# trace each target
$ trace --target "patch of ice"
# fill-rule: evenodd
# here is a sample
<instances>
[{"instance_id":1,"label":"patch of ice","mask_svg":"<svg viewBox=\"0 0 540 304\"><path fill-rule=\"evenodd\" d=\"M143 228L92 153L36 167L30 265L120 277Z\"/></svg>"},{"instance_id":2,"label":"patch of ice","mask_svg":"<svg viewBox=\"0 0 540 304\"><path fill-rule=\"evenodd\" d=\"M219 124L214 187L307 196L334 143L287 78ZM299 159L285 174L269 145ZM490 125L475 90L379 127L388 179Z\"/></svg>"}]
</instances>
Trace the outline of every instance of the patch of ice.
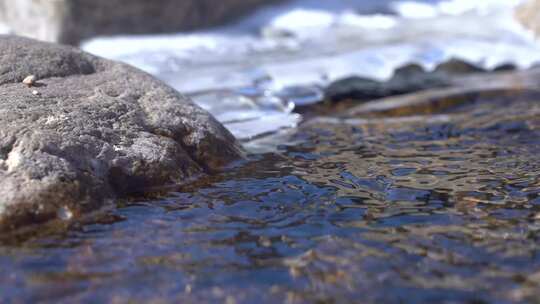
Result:
<instances>
[{"instance_id":1,"label":"patch of ice","mask_svg":"<svg viewBox=\"0 0 540 304\"><path fill-rule=\"evenodd\" d=\"M394 27L399 23L396 17L388 15L379 14L371 15L360 15L353 13L349 12L342 15L340 21L343 25L347 25L359 27L367 29L382 30L386 30L390 29Z\"/></svg>"},{"instance_id":2,"label":"patch of ice","mask_svg":"<svg viewBox=\"0 0 540 304\"><path fill-rule=\"evenodd\" d=\"M329 12L319 11L314 11L302 9L296 9L275 18L268 26L280 29L287 30L292 30L300 28L312 28L329 27L333 25L336 20L335 15Z\"/></svg>"},{"instance_id":3,"label":"patch of ice","mask_svg":"<svg viewBox=\"0 0 540 304\"><path fill-rule=\"evenodd\" d=\"M512 18L512 7L518 4L520 0L494 0L476 1L462 0L440 1L343 0L333 1L297 0L262 10L250 17L234 25L213 30L186 34L104 38L87 41L82 47L88 51L102 56L127 62L156 75L180 90L188 92L248 86L252 86L263 74L271 80L276 88L307 83L322 84L348 74L360 74L377 78L389 77L397 64L414 61L427 65L436 64L433 60L443 60L450 56L468 58L477 45L493 44L498 52L485 52L482 58L475 58L475 62L498 63L515 62L524 66L538 59L538 47ZM522 59L523 54L527 54L527 60ZM460 49L455 48L454 44L460 44ZM261 36L256 33L270 34Z\"/></svg>"},{"instance_id":4,"label":"patch of ice","mask_svg":"<svg viewBox=\"0 0 540 304\"><path fill-rule=\"evenodd\" d=\"M9 27L7 25L0 23L0 34L9 34L11 31Z\"/></svg>"},{"instance_id":5,"label":"patch of ice","mask_svg":"<svg viewBox=\"0 0 540 304\"><path fill-rule=\"evenodd\" d=\"M475 12L481 15L485 15L493 12L510 11L524 1L522 0L483 0L479 1L461 0L453 0L449 1L443 1L437 4L438 10L443 14L459 15L471 12Z\"/></svg>"},{"instance_id":6,"label":"patch of ice","mask_svg":"<svg viewBox=\"0 0 540 304\"><path fill-rule=\"evenodd\" d=\"M240 140L249 140L263 134L278 130L284 128L290 128L295 127L300 121L300 116L292 113L295 105L291 101L273 94L268 94L264 91L260 92L253 90L252 92L244 91L220 91L197 94L190 96L193 100L203 108L209 111L221 122Z\"/></svg>"},{"instance_id":7,"label":"patch of ice","mask_svg":"<svg viewBox=\"0 0 540 304\"><path fill-rule=\"evenodd\" d=\"M251 16L232 25L211 30L170 35L102 38L90 40L83 44L84 49L98 55L127 62L154 74L180 91L196 95L200 92L207 92L206 99L194 98L198 103L210 111L239 137L248 138L287 126L294 126L299 119L287 107L270 109L257 102L246 108L241 100L268 97L284 100L294 91L289 88L303 88L308 91L325 85L329 82L352 74L381 79L389 78L397 67L414 61L428 68L453 57L466 59L489 68L505 63L512 63L525 68L540 59L540 47L513 18L512 10L521 0L418 0L414 1L380 0L296 0L260 10ZM243 88L260 88L263 82L265 90L259 97L236 91ZM236 92L230 104L223 101L227 98L214 93L224 90ZM322 99L322 95L313 94L308 101ZM300 98L292 102L306 102Z\"/></svg>"},{"instance_id":8,"label":"patch of ice","mask_svg":"<svg viewBox=\"0 0 540 304\"><path fill-rule=\"evenodd\" d=\"M436 6L427 3L423 3L414 1L406 1L394 4L394 9L401 17L408 18L433 18L437 17L440 13Z\"/></svg>"},{"instance_id":9,"label":"patch of ice","mask_svg":"<svg viewBox=\"0 0 540 304\"><path fill-rule=\"evenodd\" d=\"M265 113L259 117L248 120L225 124L226 127L240 140L247 141L264 135L273 133L282 129L291 128L295 128L301 120L301 116L297 114L276 113L272 114Z\"/></svg>"}]
</instances>

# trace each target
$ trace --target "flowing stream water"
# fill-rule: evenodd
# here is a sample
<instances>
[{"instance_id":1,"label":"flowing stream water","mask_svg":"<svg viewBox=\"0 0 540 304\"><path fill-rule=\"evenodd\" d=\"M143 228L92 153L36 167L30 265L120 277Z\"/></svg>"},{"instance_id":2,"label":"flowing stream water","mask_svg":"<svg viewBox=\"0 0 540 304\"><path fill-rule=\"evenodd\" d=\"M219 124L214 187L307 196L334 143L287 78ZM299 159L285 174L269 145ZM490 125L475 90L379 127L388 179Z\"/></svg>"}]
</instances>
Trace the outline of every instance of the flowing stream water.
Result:
<instances>
[{"instance_id":1,"label":"flowing stream water","mask_svg":"<svg viewBox=\"0 0 540 304\"><path fill-rule=\"evenodd\" d=\"M15 247L0 247L0 285L3 303L34 302L44 298L51 302L178 303L303 303L307 302L328 303L535 303L540 293L540 107L536 99L512 100L512 107L494 102L458 107L444 113L415 118L374 119L367 121L324 119L308 123L287 137L274 153L253 154L249 162L233 170L180 187L158 199L125 203L97 222L73 227L66 232L37 237Z\"/></svg>"},{"instance_id":2,"label":"flowing stream water","mask_svg":"<svg viewBox=\"0 0 540 304\"><path fill-rule=\"evenodd\" d=\"M329 115L302 121L302 116L294 112L296 106L321 101L325 84L349 74L387 79L398 65L415 61L429 68L455 55L489 67L508 62L527 68L540 56L539 47L508 18L510 1L444 1L446 2L339 1L297 1L287 6L270 7L236 25L211 32L135 38L102 38L83 45L87 50L135 64L187 93L227 125L245 144L250 159L225 172L170 189L156 197L117 202L119 207L92 221L41 234L17 244L0 246L0 303L102 303L464 303L537 303L540 293L540 109L539 96L519 96L452 105L445 110L425 109L425 115L339 118Z\"/></svg>"}]
</instances>

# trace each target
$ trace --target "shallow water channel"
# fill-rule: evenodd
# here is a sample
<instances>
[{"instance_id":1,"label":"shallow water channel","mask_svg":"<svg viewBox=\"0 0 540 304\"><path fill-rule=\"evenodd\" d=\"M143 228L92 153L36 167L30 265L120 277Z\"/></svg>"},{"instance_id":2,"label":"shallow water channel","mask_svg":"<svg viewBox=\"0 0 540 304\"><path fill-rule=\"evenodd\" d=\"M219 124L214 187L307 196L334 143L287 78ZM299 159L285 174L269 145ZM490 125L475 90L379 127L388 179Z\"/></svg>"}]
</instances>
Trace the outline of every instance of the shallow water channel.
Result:
<instances>
[{"instance_id":1,"label":"shallow water channel","mask_svg":"<svg viewBox=\"0 0 540 304\"><path fill-rule=\"evenodd\" d=\"M179 303L351 303L535 303L540 293L540 105L535 98L512 98L511 104L503 100L464 105L422 117L385 117L365 119L341 119L326 117L311 120L272 141L281 143L273 152L253 153L249 161L225 172L175 189L158 199L119 203L119 208L110 212L101 219L60 232L40 236L13 246L0 246L0 303L46 302Z\"/></svg>"}]
</instances>

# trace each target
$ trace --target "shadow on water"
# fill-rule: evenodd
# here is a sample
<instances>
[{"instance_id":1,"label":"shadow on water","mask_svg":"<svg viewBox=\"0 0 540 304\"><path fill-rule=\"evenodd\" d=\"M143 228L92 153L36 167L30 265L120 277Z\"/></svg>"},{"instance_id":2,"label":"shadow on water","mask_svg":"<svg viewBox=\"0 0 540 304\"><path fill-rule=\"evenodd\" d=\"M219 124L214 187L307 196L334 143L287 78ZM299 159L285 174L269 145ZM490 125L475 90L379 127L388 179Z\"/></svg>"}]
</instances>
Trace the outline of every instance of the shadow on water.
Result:
<instances>
[{"instance_id":1,"label":"shadow on water","mask_svg":"<svg viewBox=\"0 0 540 304\"><path fill-rule=\"evenodd\" d=\"M0 302L33 302L43 298L55 302L159 303L164 302L268 303L337 302L493 303L534 302L540 293L540 114L540 103L531 100L516 102L510 107L487 103L461 107L445 114L406 120L365 121L320 119L306 124L289 137L290 144L282 144L275 153L257 154L245 166L183 186L160 199L126 204L98 222L82 225L61 234L36 238L21 245L0 247Z\"/></svg>"}]
</instances>

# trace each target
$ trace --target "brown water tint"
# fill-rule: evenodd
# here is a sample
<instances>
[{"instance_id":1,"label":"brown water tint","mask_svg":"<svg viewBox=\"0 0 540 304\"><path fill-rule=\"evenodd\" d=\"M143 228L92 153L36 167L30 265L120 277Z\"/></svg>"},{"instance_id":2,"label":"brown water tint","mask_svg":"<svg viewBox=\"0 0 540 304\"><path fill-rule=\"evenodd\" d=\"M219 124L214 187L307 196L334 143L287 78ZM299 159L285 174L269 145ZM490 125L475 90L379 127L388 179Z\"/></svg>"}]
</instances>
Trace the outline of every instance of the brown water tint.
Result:
<instances>
[{"instance_id":1,"label":"brown water tint","mask_svg":"<svg viewBox=\"0 0 540 304\"><path fill-rule=\"evenodd\" d=\"M159 200L126 204L97 223L82 225L64 233L38 237L16 246L0 247L0 303L44 302L182 303L539 303L540 296L540 102L529 99L471 104L429 116L339 120L331 118L313 120L296 132L274 153L254 155L249 163L220 175L185 186Z\"/></svg>"}]
</instances>

